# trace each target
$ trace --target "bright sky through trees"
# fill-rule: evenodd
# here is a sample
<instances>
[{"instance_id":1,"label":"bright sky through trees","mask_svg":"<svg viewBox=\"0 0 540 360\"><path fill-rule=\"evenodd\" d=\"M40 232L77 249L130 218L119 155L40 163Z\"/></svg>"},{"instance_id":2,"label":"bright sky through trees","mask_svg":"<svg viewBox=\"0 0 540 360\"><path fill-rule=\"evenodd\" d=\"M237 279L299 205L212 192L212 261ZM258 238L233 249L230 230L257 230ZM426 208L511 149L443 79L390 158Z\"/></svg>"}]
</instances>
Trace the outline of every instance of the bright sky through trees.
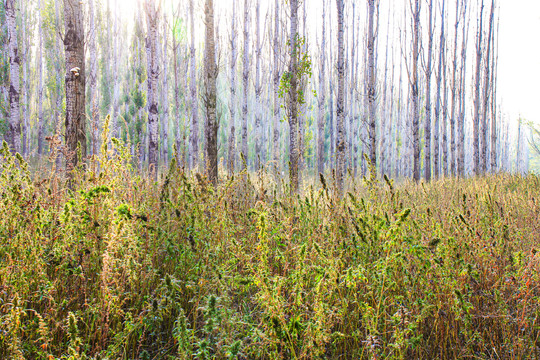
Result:
<instances>
[{"instance_id":1,"label":"bright sky through trees","mask_svg":"<svg viewBox=\"0 0 540 360\"><path fill-rule=\"evenodd\" d=\"M498 95L500 99L505 113L512 118L517 119L520 115L527 119L540 124L540 108L537 104L540 100L540 48L537 44L536 38L540 35L540 0L500 0L500 21L499 82ZM317 30L322 0L309 0L310 17L309 22L313 35ZM226 21L224 15L229 14L233 0L220 0L215 2L216 13L222 23ZM117 0L119 8L123 14L132 16L138 0ZM380 24L387 24L387 6L389 1L394 6L402 2L397 0L381 0ZM172 8L178 4L179 0L162 0L163 7ZM271 0L262 0L262 9L266 8ZM335 4L332 0L332 12L335 13ZM200 16L202 20L202 9L197 9ZM472 40L474 34L469 34ZM364 14L366 9L361 8ZM202 36L202 27L199 35ZM267 11L263 10L262 15ZM115 0L110 0L112 4Z\"/></svg>"}]
</instances>

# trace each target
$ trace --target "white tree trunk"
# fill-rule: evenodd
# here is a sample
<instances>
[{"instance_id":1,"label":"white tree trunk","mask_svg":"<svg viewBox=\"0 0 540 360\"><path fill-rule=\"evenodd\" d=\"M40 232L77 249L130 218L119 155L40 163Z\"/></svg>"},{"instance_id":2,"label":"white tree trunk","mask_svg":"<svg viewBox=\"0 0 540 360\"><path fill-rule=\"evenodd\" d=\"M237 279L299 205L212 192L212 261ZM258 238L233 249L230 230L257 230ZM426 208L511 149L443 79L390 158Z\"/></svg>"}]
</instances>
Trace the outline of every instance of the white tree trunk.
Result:
<instances>
[{"instance_id":1,"label":"white tree trunk","mask_svg":"<svg viewBox=\"0 0 540 360\"><path fill-rule=\"evenodd\" d=\"M338 45L337 74L338 72L337 105L337 124L336 159L337 166L336 173L336 178L338 195L342 196L344 187L345 171L345 154L346 140L344 102L344 86L345 70L344 57L345 53L344 36L344 4L343 0L336 0L337 9L338 33L337 35Z\"/></svg>"},{"instance_id":2,"label":"white tree trunk","mask_svg":"<svg viewBox=\"0 0 540 360\"><path fill-rule=\"evenodd\" d=\"M37 87L38 107L37 111L38 111L38 155L40 158L43 153L44 129L43 102L43 38L42 19L41 12L42 11L38 10L38 45L37 62L38 82ZM38 9L41 9L42 1L38 0Z\"/></svg>"},{"instance_id":3,"label":"white tree trunk","mask_svg":"<svg viewBox=\"0 0 540 360\"><path fill-rule=\"evenodd\" d=\"M158 18L159 14L154 0L145 0L145 7L147 26L146 48L147 58L147 98L148 120L148 131L149 141L148 160L150 173L157 179L158 165L158 125L159 119L158 110L157 93L159 70L159 65L157 60L158 44L157 31Z\"/></svg>"},{"instance_id":4,"label":"white tree trunk","mask_svg":"<svg viewBox=\"0 0 540 360\"><path fill-rule=\"evenodd\" d=\"M248 99L249 77L249 68L250 64L249 55L249 11L248 0L244 0L244 20L243 37L244 41L243 58L243 73L242 77L243 83L243 92L242 115L242 131L241 135L242 143L241 149L244 159L242 163L242 169L246 171L248 164Z\"/></svg>"},{"instance_id":5,"label":"white tree trunk","mask_svg":"<svg viewBox=\"0 0 540 360\"><path fill-rule=\"evenodd\" d=\"M169 60L168 55L168 37L167 22L164 16L163 23L164 42L163 47L163 69L162 73L163 77L162 90L162 103L163 111L161 119L161 128L162 140L161 138L162 147L161 156L163 165L167 168L169 159L168 152L169 119L169 101L168 92L169 88L168 77L168 64Z\"/></svg>"},{"instance_id":6,"label":"white tree trunk","mask_svg":"<svg viewBox=\"0 0 540 360\"><path fill-rule=\"evenodd\" d=\"M192 120L191 127L191 135L190 142L191 146L190 151L190 166L194 169L199 169L199 132L198 109L197 87L196 64L195 41L195 35L194 24L195 20L194 15L194 0L190 0L189 6L190 18L191 48L190 46L190 85L191 107L191 116Z\"/></svg>"},{"instance_id":7,"label":"white tree trunk","mask_svg":"<svg viewBox=\"0 0 540 360\"><path fill-rule=\"evenodd\" d=\"M6 19L8 34L9 60L10 64L10 77L9 100L9 137L11 150L20 153L21 151L21 128L20 105L20 71L21 59L18 44L16 18L15 0L6 0L5 5Z\"/></svg>"}]
</instances>

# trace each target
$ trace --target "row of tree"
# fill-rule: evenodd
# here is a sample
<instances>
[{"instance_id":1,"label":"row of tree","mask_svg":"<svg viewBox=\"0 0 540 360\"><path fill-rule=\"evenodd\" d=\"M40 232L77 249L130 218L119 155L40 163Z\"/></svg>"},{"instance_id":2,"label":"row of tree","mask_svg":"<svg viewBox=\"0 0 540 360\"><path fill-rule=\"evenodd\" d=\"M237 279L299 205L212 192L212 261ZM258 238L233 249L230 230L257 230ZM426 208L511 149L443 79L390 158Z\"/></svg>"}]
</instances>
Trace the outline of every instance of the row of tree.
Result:
<instances>
[{"instance_id":1,"label":"row of tree","mask_svg":"<svg viewBox=\"0 0 540 360\"><path fill-rule=\"evenodd\" d=\"M212 182L217 183L219 158L230 175L239 170L259 170L266 165L277 173L288 168L292 191L299 190L303 177L334 169L338 186L342 189L348 168L353 175L369 173L429 180L442 176L476 174L510 169L511 130L497 102L498 16L496 0L407 0L401 5L382 8L378 1L317 0L313 4L300 0L233 0L229 9L220 2L216 18L213 0L172 1L139 0L134 7L134 22L119 11L118 0L87 0L4 0L0 13L2 21L2 60L0 84L5 136L13 150L25 155L44 155L46 139L55 158L66 157L68 166L76 166L78 146L83 158L100 152L100 135L106 115L111 114L112 136L126 140L141 170L145 164L155 173L175 156L184 167L206 172ZM203 21L199 19L202 4Z\"/></svg>"}]
</instances>

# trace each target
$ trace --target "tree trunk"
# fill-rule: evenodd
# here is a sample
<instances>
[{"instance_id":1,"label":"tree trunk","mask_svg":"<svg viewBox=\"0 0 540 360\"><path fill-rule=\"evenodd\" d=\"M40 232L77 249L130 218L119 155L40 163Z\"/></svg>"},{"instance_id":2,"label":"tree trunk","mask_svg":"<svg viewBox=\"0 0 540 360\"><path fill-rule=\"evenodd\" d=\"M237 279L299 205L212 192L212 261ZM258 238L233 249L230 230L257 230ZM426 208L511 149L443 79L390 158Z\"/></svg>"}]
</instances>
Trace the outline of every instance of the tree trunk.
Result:
<instances>
[{"instance_id":1,"label":"tree trunk","mask_svg":"<svg viewBox=\"0 0 540 360\"><path fill-rule=\"evenodd\" d=\"M23 48L22 51L22 65L23 76L22 91L23 95L22 114L22 140L21 149L23 157L28 157L28 141L29 143L28 134L29 130L28 117L29 95L28 72L28 54L30 49L30 45L27 36L27 21L26 17L27 11L27 3L23 1L21 4L21 24L22 30L21 43Z\"/></svg>"},{"instance_id":2,"label":"tree trunk","mask_svg":"<svg viewBox=\"0 0 540 360\"><path fill-rule=\"evenodd\" d=\"M97 87L98 66L96 44L96 33L97 29L95 25L94 4L94 0L89 0L89 11L90 25L89 38L90 65L89 78L90 86L91 118L92 140L92 154L96 156L99 152L99 115Z\"/></svg>"},{"instance_id":3,"label":"tree trunk","mask_svg":"<svg viewBox=\"0 0 540 360\"><path fill-rule=\"evenodd\" d=\"M317 139L317 169L319 174L324 174L324 164L325 148L324 144L325 138L325 117L326 113L325 109L326 97L326 79L325 77L326 67L326 2L327 1L323 0L322 17L322 38L321 45L319 50L320 54L319 86L318 100Z\"/></svg>"},{"instance_id":4,"label":"tree trunk","mask_svg":"<svg viewBox=\"0 0 540 360\"><path fill-rule=\"evenodd\" d=\"M162 100L163 112L161 117L162 149L161 153L162 157L162 162L165 167L167 167L169 162L168 149L169 121L169 101L168 92L169 88L168 77L168 64L169 60L168 55L168 37L167 22L164 16L163 23L164 40L163 49L163 67Z\"/></svg>"},{"instance_id":5,"label":"tree trunk","mask_svg":"<svg viewBox=\"0 0 540 360\"><path fill-rule=\"evenodd\" d=\"M462 39L461 59L460 78L460 100L459 104L458 143L458 176L465 176L465 118L466 106L465 102L466 98L466 60L467 48L468 28L469 26L467 14L467 0L462 0L463 16Z\"/></svg>"},{"instance_id":6,"label":"tree trunk","mask_svg":"<svg viewBox=\"0 0 540 360\"><path fill-rule=\"evenodd\" d=\"M279 160L280 147L279 136L280 112L279 92L280 78L279 66L280 62L279 29L280 28L279 21L279 14L280 10L279 5L279 0L275 0L274 15L274 28L273 51L273 80L274 84L273 101L273 158L276 175L280 169Z\"/></svg>"},{"instance_id":7,"label":"tree trunk","mask_svg":"<svg viewBox=\"0 0 540 360\"><path fill-rule=\"evenodd\" d=\"M431 104L431 89L432 67L432 60L433 38L434 33L433 16L433 0L429 0L429 18L428 41L428 47L426 75L426 89L425 112L425 144L424 175L426 182L431 180Z\"/></svg>"},{"instance_id":8,"label":"tree trunk","mask_svg":"<svg viewBox=\"0 0 540 360\"><path fill-rule=\"evenodd\" d=\"M157 179L158 167L158 124L159 118L158 111L157 92L159 69L157 58L158 45L157 30L157 26L159 13L154 0L146 0L145 5L147 28L146 46L147 60L147 98L148 120L148 133L149 139L148 158L149 170L154 179Z\"/></svg>"},{"instance_id":9,"label":"tree trunk","mask_svg":"<svg viewBox=\"0 0 540 360\"><path fill-rule=\"evenodd\" d=\"M459 28L459 22L460 16L459 11L459 1L456 1L456 8L455 10L456 14L454 29L454 46L453 51L452 72L451 95L451 101L450 124L450 171L452 175L457 175L456 138L456 112L457 90L456 78L457 74L457 44Z\"/></svg>"},{"instance_id":10,"label":"tree trunk","mask_svg":"<svg viewBox=\"0 0 540 360\"><path fill-rule=\"evenodd\" d=\"M189 6L190 18L191 47L190 48L190 84L191 106L191 116L192 120L191 127L191 135L190 141L191 145L190 156L190 164L192 169L199 169L199 131L198 110L197 87L196 64L195 41L195 35L194 24L195 20L194 15L194 0L190 0Z\"/></svg>"},{"instance_id":11,"label":"tree trunk","mask_svg":"<svg viewBox=\"0 0 540 360\"><path fill-rule=\"evenodd\" d=\"M481 92L480 83L482 56L482 49L483 41L482 43L483 27L483 15L484 1L482 0L480 10L480 15L479 26L477 30L476 59L475 81L474 89L475 93L473 127L473 149L474 171L477 176L482 172L480 154L480 146L479 142L480 132L480 102Z\"/></svg>"},{"instance_id":12,"label":"tree trunk","mask_svg":"<svg viewBox=\"0 0 540 360\"><path fill-rule=\"evenodd\" d=\"M444 0L442 6L443 6L441 26L441 30L439 48L439 54L437 75L435 111L433 142L434 142L433 171L433 178L438 179L440 175L440 150L441 148L439 140L440 129L441 97L441 82L444 76L443 74L445 39L445 32L444 9L445 4Z\"/></svg>"},{"instance_id":13,"label":"tree trunk","mask_svg":"<svg viewBox=\"0 0 540 360\"><path fill-rule=\"evenodd\" d=\"M21 153L21 128L20 105L20 69L21 59L18 44L17 33L16 10L15 8L16 0L6 0L5 5L6 18L8 37L10 78L9 99L9 134L8 138L10 142L10 146L12 151L17 153Z\"/></svg>"},{"instance_id":14,"label":"tree trunk","mask_svg":"<svg viewBox=\"0 0 540 360\"><path fill-rule=\"evenodd\" d=\"M410 81L411 85L412 107L412 122L413 144L413 177L415 181L420 181L420 149L419 126L419 100L418 77L418 62L420 51L419 47L420 39L420 0L414 0L413 27L414 31L412 55L412 77Z\"/></svg>"},{"instance_id":15,"label":"tree trunk","mask_svg":"<svg viewBox=\"0 0 540 360\"><path fill-rule=\"evenodd\" d=\"M262 88L260 79L261 65L261 53L262 49L260 41L260 0L256 0L256 40L255 44L256 60L255 89L255 129L256 133L255 138L255 168L258 172L261 168L262 146L262 138L261 107L261 98Z\"/></svg>"},{"instance_id":16,"label":"tree trunk","mask_svg":"<svg viewBox=\"0 0 540 360\"><path fill-rule=\"evenodd\" d=\"M206 92L205 96L206 114L206 120L205 129L206 139L205 143L206 151L206 169L207 175L212 184L216 186L218 181L217 142L218 123L216 117L216 104L217 94L216 81L218 73L216 62L216 47L214 29L214 9L213 0L205 0L205 26L206 30L205 47L205 84Z\"/></svg>"},{"instance_id":17,"label":"tree trunk","mask_svg":"<svg viewBox=\"0 0 540 360\"><path fill-rule=\"evenodd\" d=\"M120 122L118 118L119 106L119 93L120 89L119 78L119 69L118 65L119 59L119 53L118 49L119 37L118 0L114 0L113 25L113 55L112 64L113 86L113 90L112 133L112 137L120 138L121 130L120 132L121 127Z\"/></svg>"},{"instance_id":18,"label":"tree trunk","mask_svg":"<svg viewBox=\"0 0 540 360\"><path fill-rule=\"evenodd\" d=\"M244 0L244 20L243 37L244 41L243 58L243 93L242 116L242 131L241 135L242 145L242 150L241 152L244 158L242 165L242 170L247 170L248 162L248 100L249 78L249 29L249 11L248 0Z\"/></svg>"},{"instance_id":19,"label":"tree trunk","mask_svg":"<svg viewBox=\"0 0 540 360\"><path fill-rule=\"evenodd\" d=\"M38 48L37 61L38 83L37 87L38 105L38 155L40 159L43 154L44 127L43 104L43 37L43 30L42 21L41 10L38 10ZM38 0L38 9L42 9L42 1Z\"/></svg>"},{"instance_id":20,"label":"tree trunk","mask_svg":"<svg viewBox=\"0 0 540 360\"><path fill-rule=\"evenodd\" d=\"M81 1L76 0L64 0L64 9L65 31L64 42L66 65L65 81L66 95L66 146L69 153L68 162L68 169L77 166L78 162L77 147L80 146L81 157L83 161L86 157L86 133L85 110L85 85L86 81L85 60L85 48L83 12Z\"/></svg>"},{"instance_id":21,"label":"tree trunk","mask_svg":"<svg viewBox=\"0 0 540 360\"><path fill-rule=\"evenodd\" d=\"M298 111L298 48L297 44L298 34L298 0L290 0L290 17L291 17L289 42L290 46L289 79L288 99L287 100L288 104L287 108L290 131L289 136L289 159L290 157L289 173L291 193L298 193L299 187L299 176L298 178L299 166Z\"/></svg>"},{"instance_id":22,"label":"tree trunk","mask_svg":"<svg viewBox=\"0 0 540 360\"><path fill-rule=\"evenodd\" d=\"M338 55L337 66L338 78L337 101L337 138L336 145L337 165L336 178L338 195L341 197L343 195L345 172L345 144L346 140L344 112L344 82L345 72L344 55L345 51L344 40L344 4L343 0L336 0L337 10L338 32Z\"/></svg>"},{"instance_id":23,"label":"tree trunk","mask_svg":"<svg viewBox=\"0 0 540 360\"><path fill-rule=\"evenodd\" d=\"M481 132L481 141L480 145L481 149L481 167L482 173L486 172L488 168L488 135L489 129L487 116L488 116L489 105L491 90L494 84L490 83L491 79L490 70L491 72L491 65L492 39L494 19L495 1L492 0L489 23L488 37L486 38L487 46L485 64L485 70L483 92L484 90L482 109Z\"/></svg>"},{"instance_id":24,"label":"tree trunk","mask_svg":"<svg viewBox=\"0 0 540 360\"><path fill-rule=\"evenodd\" d=\"M235 169L235 158L236 154L235 147L236 142L235 135L236 113L236 75L237 53L237 45L236 40L237 36L236 17L237 2L233 1L233 14L231 22L231 57L230 74L231 78L230 89L230 103L229 107L230 115L230 130L228 152L228 162L229 176L233 176Z\"/></svg>"},{"instance_id":25,"label":"tree trunk","mask_svg":"<svg viewBox=\"0 0 540 360\"><path fill-rule=\"evenodd\" d=\"M377 150L376 127L376 110L377 112L376 101L377 92L376 85L376 81L377 73L375 56L376 34L373 27L378 26L378 19L376 25L374 17L376 9L375 0L368 0L369 11L368 12L368 42L367 46L368 54L368 89L369 113L369 154L371 165L372 177L375 178L377 169Z\"/></svg>"}]
</instances>

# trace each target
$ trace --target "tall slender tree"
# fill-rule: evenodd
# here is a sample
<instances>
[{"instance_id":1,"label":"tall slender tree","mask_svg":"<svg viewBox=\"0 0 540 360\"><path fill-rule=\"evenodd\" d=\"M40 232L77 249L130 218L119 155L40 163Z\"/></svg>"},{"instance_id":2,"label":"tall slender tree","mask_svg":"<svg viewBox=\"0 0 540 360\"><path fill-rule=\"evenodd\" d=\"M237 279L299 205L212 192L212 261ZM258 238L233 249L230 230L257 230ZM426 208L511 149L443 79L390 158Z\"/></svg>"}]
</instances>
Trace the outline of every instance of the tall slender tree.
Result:
<instances>
[{"instance_id":1,"label":"tall slender tree","mask_svg":"<svg viewBox=\"0 0 540 360\"><path fill-rule=\"evenodd\" d=\"M256 58L255 87L255 160L255 168L257 171L261 169L262 146L262 137L263 139L262 124L261 97L262 93L261 75L261 56L262 48L260 36L260 0L256 0L256 9L255 32L256 32L254 49Z\"/></svg>"},{"instance_id":2,"label":"tall slender tree","mask_svg":"<svg viewBox=\"0 0 540 360\"><path fill-rule=\"evenodd\" d=\"M337 10L337 19L338 23L337 36L338 48L337 71L338 76L336 114L337 123L336 156L336 179L338 195L340 196L343 194L345 174L345 147L346 138L344 112L344 91L345 69L344 57L345 53L344 34L344 0L336 0Z\"/></svg>"},{"instance_id":3,"label":"tall slender tree","mask_svg":"<svg viewBox=\"0 0 540 360\"><path fill-rule=\"evenodd\" d=\"M368 32L367 37L368 65L368 86L369 116L369 155L371 163L372 175L374 177L376 176L377 162L377 154L376 121L377 105L376 101L377 93L376 83L377 73L375 54L376 54L376 38L377 34L375 28L378 23L378 14L377 16L377 20L375 20L378 4L376 4L376 0L368 0Z\"/></svg>"},{"instance_id":4,"label":"tall slender tree","mask_svg":"<svg viewBox=\"0 0 540 360\"><path fill-rule=\"evenodd\" d=\"M75 167L78 163L77 149L79 145L82 159L86 158L86 141L85 90L86 79L85 62L85 34L82 3L77 0L64 0L64 11L65 31L64 42L66 65L65 81L66 99L66 145L69 153L68 162L68 168Z\"/></svg>"},{"instance_id":5,"label":"tall slender tree","mask_svg":"<svg viewBox=\"0 0 540 360\"><path fill-rule=\"evenodd\" d=\"M42 1L38 0L38 9L37 13L38 19L38 45L37 62L38 82L37 86L38 108L38 132L37 136L38 146L38 156L42 156L43 152L44 130L43 100L43 37L42 14Z\"/></svg>"},{"instance_id":6,"label":"tall slender tree","mask_svg":"<svg viewBox=\"0 0 540 360\"><path fill-rule=\"evenodd\" d=\"M212 184L216 187L218 179L218 164L217 160L218 146L217 142L218 124L216 114L217 91L216 82L218 71L216 61L216 46L214 28L214 9L213 0L205 0L205 96L206 118L205 131L206 139L205 143L206 151L206 169L207 175Z\"/></svg>"},{"instance_id":7,"label":"tall slender tree","mask_svg":"<svg viewBox=\"0 0 540 360\"><path fill-rule=\"evenodd\" d=\"M280 68L280 51L279 34L280 24L279 20L280 8L279 4L281 0L275 0L274 9L274 22L273 55L273 86L274 84L273 93L273 134L272 139L274 168L276 175L279 168L279 149L280 145L279 140L280 108L279 93L280 77L281 79Z\"/></svg>"},{"instance_id":8,"label":"tall slender tree","mask_svg":"<svg viewBox=\"0 0 540 360\"><path fill-rule=\"evenodd\" d=\"M163 69L162 74L163 78L162 85L162 106L161 127L162 143L161 152L162 162L166 167L168 163L168 146L169 124L169 98L168 65L169 61L168 48L168 33L169 35L167 20L164 15L163 22L163 62Z\"/></svg>"},{"instance_id":9,"label":"tall slender tree","mask_svg":"<svg viewBox=\"0 0 540 360\"><path fill-rule=\"evenodd\" d=\"M146 47L147 59L147 98L148 120L148 132L149 140L148 159L149 169L156 179L158 170L158 124L159 120L157 92L158 88L159 66L157 59L158 45L158 24L159 10L154 0L145 0L145 7L147 27Z\"/></svg>"},{"instance_id":10,"label":"tall slender tree","mask_svg":"<svg viewBox=\"0 0 540 360\"><path fill-rule=\"evenodd\" d=\"M189 5L190 29L191 42L190 47L190 81L191 115L190 152L190 167L198 169L199 165L199 132L198 109L197 88L196 61L195 38L195 30L194 25L195 21L194 12L194 4L195 0L190 0Z\"/></svg>"},{"instance_id":11,"label":"tall slender tree","mask_svg":"<svg viewBox=\"0 0 540 360\"><path fill-rule=\"evenodd\" d=\"M480 157L480 130L481 102L481 90L480 86L481 78L481 73L483 41L483 18L484 0L482 0L479 10L479 24L477 29L476 44L476 56L475 75L474 90L475 94L474 105L473 130L473 150L474 172L478 176L482 171Z\"/></svg>"},{"instance_id":12,"label":"tall slender tree","mask_svg":"<svg viewBox=\"0 0 540 360\"><path fill-rule=\"evenodd\" d=\"M18 43L16 13L16 0L5 0L5 11L8 34L8 39L10 72L9 103L9 135L8 137L12 151L21 153L21 128L20 105L20 74L21 58Z\"/></svg>"},{"instance_id":13,"label":"tall slender tree","mask_svg":"<svg viewBox=\"0 0 540 360\"><path fill-rule=\"evenodd\" d=\"M241 151L244 157L245 161L242 166L243 170L247 169L249 156L248 151L248 100L249 78L250 61L249 56L249 30L250 17L248 0L244 0L244 6L243 39L244 40L243 47L243 74L242 72L243 88L242 113L242 127L241 138L242 142L241 147Z\"/></svg>"},{"instance_id":14,"label":"tall slender tree","mask_svg":"<svg viewBox=\"0 0 540 360\"><path fill-rule=\"evenodd\" d=\"M431 89L432 67L432 61L433 39L434 34L433 13L433 0L429 0L428 11L429 26L428 27L428 43L427 54L426 79L425 115L425 121L424 134L425 138L424 163L424 176L426 181L431 181L431 126L432 128L431 119Z\"/></svg>"},{"instance_id":15,"label":"tall slender tree","mask_svg":"<svg viewBox=\"0 0 540 360\"><path fill-rule=\"evenodd\" d=\"M420 4L420 0L414 0L414 4L410 6L413 11L413 34L412 61L411 76L410 80L412 105L412 124L413 146L413 178L416 182L420 180L420 148L419 125L419 120L420 116L419 109L419 98L418 75L418 65L420 50L420 12L421 8Z\"/></svg>"},{"instance_id":16,"label":"tall slender tree","mask_svg":"<svg viewBox=\"0 0 540 360\"><path fill-rule=\"evenodd\" d=\"M325 109L326 101L326 49L326 0L323 0L322 15L322 37L321 44L319 49L320 57L319 84L318 99L317 138L317 169L319 174L324 173L325 141L325 129L326 107Z\"/></svg>"},{"instance_id":17,"label":"tall slender tree","mask_svg":"<svg viewBox=\"0 0 540 360\"><path fill-rule=\"evenodd\" d=\"M485 64L484 68L485 72L484 76L483 95L481 126L481 131L480 133L481 137L480 146L481 150L480 157L480 165L482 173L486 172L489 164L488 141L489 126L488 119L488 113L490 106L490 97L493 84L491 82L492 78L491 77L492 66L491 62L492 58L491 54L493 50L492 47L492 42L494 21L495 5L495 0L492 0L488 29L488 35L486 39L487 45L486 53L484 63Z\"/></svg>"},{"instance_id":18,"label":"tall slender tree","mask_svg":"<svg viewBox=\"0 0 540 360\"><path fill-rule=\"evenodd\" d=\"M287 75L289 82L287 101L287 109L290 132L289 133L289 172L291 192L296 194L299 190L299 159L298 118L298 92L299 88L298 73L298 54L299 50L298 43L298 9L299 7L298 0L290 0L290 33L289 37L290 49L290 58L288 71Z\"/></svg>"}]
</instances>

